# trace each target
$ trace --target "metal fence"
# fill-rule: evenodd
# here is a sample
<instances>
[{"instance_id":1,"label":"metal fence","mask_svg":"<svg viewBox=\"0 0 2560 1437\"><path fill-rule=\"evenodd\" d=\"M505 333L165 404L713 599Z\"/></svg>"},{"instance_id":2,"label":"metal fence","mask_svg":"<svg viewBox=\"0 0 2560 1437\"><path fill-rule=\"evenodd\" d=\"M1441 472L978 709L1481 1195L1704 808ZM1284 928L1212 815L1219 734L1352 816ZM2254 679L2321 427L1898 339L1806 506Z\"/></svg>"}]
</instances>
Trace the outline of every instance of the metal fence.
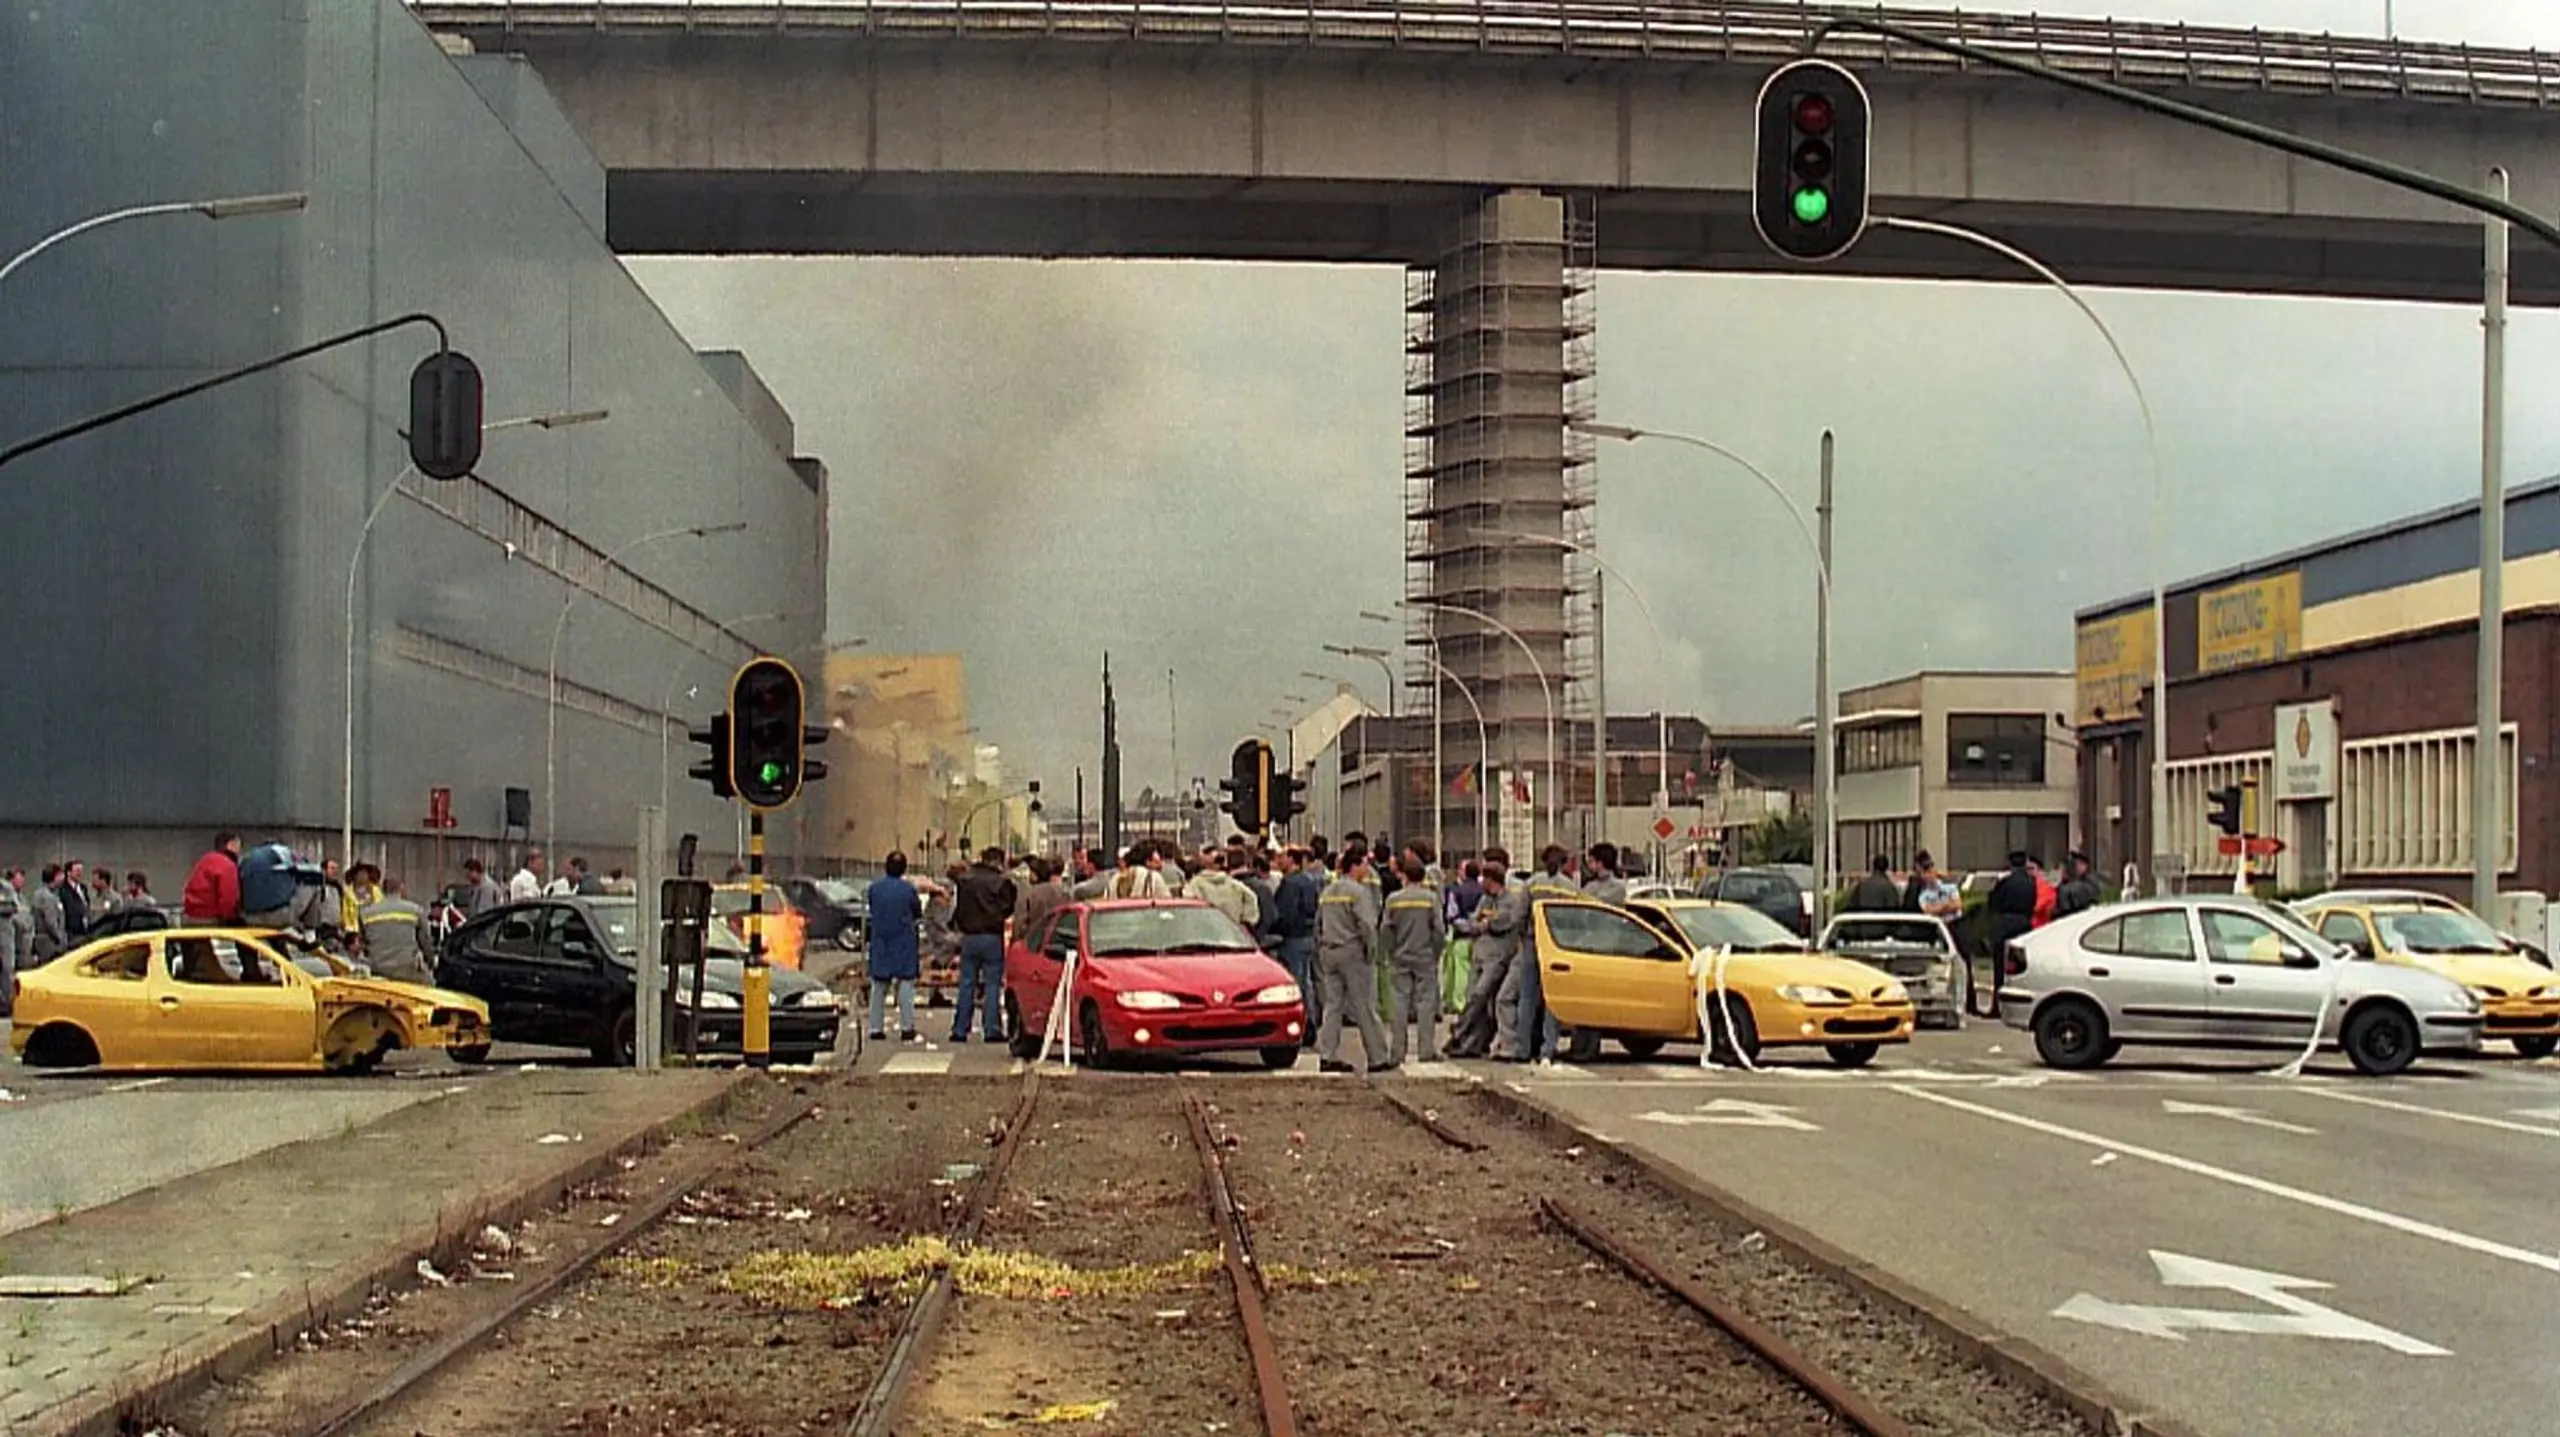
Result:
<instances>
[{"instance_id":1,"label":"metal fence","mask_svg":"<svg viewBox=\"0 0 2560 1437\"><path fill-rule=\"evenodd\" d=\"M412 0L411 8L434 30L553 40L583 34L860 37L889 40L1078 41L1263 48L1284 47L1580 59L1596 62L1770 66L1801 54L1812 30L1836 11L1804 3L1653 3L1649 0L1337 0L1333 3L1210 3L1206 0ZM2560 90L2560 57L2539 51L2212 26L2066 18L1986 11L1899 10L1876 6L1858 12L2076 73L2149 88L2242 89L2284 94L2542 107ZM1975 62L1866 34L1844 32L1826 42L1823 54L1852 64L1918 74L1976 72Z\"/></svg>"}]
</instances>

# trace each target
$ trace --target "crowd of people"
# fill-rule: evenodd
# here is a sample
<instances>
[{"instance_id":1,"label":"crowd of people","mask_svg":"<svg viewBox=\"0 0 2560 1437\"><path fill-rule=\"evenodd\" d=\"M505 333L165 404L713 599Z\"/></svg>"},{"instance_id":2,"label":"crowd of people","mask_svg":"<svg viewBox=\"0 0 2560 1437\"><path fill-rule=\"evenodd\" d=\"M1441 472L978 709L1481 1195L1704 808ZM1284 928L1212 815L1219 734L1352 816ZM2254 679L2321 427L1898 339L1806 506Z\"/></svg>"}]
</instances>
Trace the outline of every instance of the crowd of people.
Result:
<instances>
[{"instance_id":1,"label":"crowd of people","mask_svg":"<svg viewBox=\"0 0 2560 1437\"><path fill-rule=\"evenodd\" d=\"M1370 1072L1446 1056L1553 1062L1561 1033L1544 1005L1528 927L1530 902L1540 897L1587 896L1623 903L1627 891L1620 851L1604 841L1579 854L1557 844L1543 849L1534 872L1516 871L1509 852L1495 846L1446 866L1427 840L1388 841L1353 832L1336 845L1323 836L1279 847L1241 836L1195 853L1165 839L1142 839L1114 855L1100 849L1076 849L1066 861L990 848L936 882L895 852L868 891L869 1038L886 1042L888 1007L895 1000L901 1041L916 1042L915 985L937 924L929 915L947 904L947 929L956 939L959 978L949 1042L1003 1040L1002 975L1007 941L1036 933L1047 915L1072 900L1192 898L1224 912L1287 970L1303 995L1309 1020L1305 1039L1325 1072L1353 1071L1342 1055L1342 1029L1355 1028Z\"/></svg>"}]
</instances>

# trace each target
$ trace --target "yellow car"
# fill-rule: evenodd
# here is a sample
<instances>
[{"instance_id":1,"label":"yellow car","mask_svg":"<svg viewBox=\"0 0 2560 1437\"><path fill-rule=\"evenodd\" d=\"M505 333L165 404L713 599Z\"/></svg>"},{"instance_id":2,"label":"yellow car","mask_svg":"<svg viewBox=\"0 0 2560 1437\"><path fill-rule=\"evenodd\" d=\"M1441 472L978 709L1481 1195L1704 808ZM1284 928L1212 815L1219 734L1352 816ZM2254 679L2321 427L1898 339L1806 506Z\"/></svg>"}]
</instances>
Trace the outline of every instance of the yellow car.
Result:
<instances>
[{"instance_id":1,"label":"yellow car","mask_svg":"<svg viewBox=\"0 0 2560 1437\"><path fill-rule=\"evenodd\" d=\"M2413 898L2336 903L2311 900L2297 905L2305 920L2331 941L2343 944L2363 958L2424 969L2461 983L2479 999L2485 1016L2484 1037L2507 1040L2522 1057L2543 1058L2560 1049L2560 976L2523 956L2492 927L2465 908Z\"/></svg>"},{"instance_id":2,"label":"yellow car","mask_svg":"<svg viewBox=\"0 0 2560 1437\"><path fill-rule=\"evenodd\" d=\"M346 963L319 953L288 953L282 936L268 929L180 928L100 939L18 976L10 1045L22 1063L34 1067L65 1067L368 1071L398 1048L470 1048L489 1043L489 1012L481 1000L459 993L354 974Z\"/></svg>"},{"instance_id":3,"label":"yellow car","mask_svg":"<svg viewBox=\"0 0 2560 1437\"><path fill-rule=\"evenodd\" d=\"M1733 1049L1753 1058L1766 1046L1819 1046L1836 1066L1857 1067L1874 1059L1881 1045L1909 1043L1917 1014L1903 983L1863 963L1810 951L1787 929L1748 906L1704 900L1664 899L1613 906L1588 900L1548 899L1532 904L1532 923L1545 1005L1571 1034L1566 1056L1587 1062L1607 1037L1638 1058L1651 1056L1670 1041L1701 1042L1699 1008L1690 961L1704 950L1728 948L1723 987L1731 1023L1717 1023L1712 1049L1728 1061Z\"/></svg>"}]
</instances>

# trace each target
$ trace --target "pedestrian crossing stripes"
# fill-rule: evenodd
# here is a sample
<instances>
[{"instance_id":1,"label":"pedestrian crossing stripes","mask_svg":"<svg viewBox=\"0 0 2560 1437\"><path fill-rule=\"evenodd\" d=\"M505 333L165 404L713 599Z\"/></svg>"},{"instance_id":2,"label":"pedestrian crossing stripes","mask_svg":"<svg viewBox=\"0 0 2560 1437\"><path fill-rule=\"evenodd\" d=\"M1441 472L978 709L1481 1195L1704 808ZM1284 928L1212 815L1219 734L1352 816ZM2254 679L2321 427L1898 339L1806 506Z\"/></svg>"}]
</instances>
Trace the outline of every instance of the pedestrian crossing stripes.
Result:
<instances>
[{"instance_id":1,"label":"pedestrian crossing stripes","mask_svg":"<svg viewBox=\"0 0 2560 1437\"><path fill-rule=\"evenodd\" d=\"M878 1071L884 1076L931 1075L946 1075L951 1069L954 1055L946 1052L929 1052L925 1053L901 1053L890 1056Z\"/></svg>"}]
</instances>

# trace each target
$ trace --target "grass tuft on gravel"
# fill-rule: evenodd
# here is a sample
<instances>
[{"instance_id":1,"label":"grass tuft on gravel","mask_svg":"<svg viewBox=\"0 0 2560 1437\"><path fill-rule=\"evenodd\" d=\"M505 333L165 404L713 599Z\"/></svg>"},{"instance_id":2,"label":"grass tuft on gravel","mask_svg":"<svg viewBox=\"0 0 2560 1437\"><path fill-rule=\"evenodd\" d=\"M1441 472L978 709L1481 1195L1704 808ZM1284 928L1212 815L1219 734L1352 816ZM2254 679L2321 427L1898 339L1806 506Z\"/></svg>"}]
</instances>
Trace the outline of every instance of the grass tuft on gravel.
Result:
<instances>
[{"instance_id":1,"label":"grass tuft on gravel","mask_svg":"<svg viewBox=\"0 0 2560 1437\"><path fill-rule=\"evenodd\" d=\"M1028 1252L979 1249L955 1252L942 1237L921 1236L844 1253L768 1250L751 1255L710 1277L711 1286L777 1308L833 1310L887 1297L911 1297L947 1266L964 1293L1025 1301L1131 1296L1199 1286L1222 1268L1215 1252L1192 1252L1165 1263L1086 1268ZM1359 1271L1315 1271L1275 1265L1264 1274L1272 1286L1314 1288L1356 1285L1370 1279ZM672 1259L620 1262L609 1270L616 1276L655 1287L680 1286L692 1271Z\"/></svg>"}]
</instances>

